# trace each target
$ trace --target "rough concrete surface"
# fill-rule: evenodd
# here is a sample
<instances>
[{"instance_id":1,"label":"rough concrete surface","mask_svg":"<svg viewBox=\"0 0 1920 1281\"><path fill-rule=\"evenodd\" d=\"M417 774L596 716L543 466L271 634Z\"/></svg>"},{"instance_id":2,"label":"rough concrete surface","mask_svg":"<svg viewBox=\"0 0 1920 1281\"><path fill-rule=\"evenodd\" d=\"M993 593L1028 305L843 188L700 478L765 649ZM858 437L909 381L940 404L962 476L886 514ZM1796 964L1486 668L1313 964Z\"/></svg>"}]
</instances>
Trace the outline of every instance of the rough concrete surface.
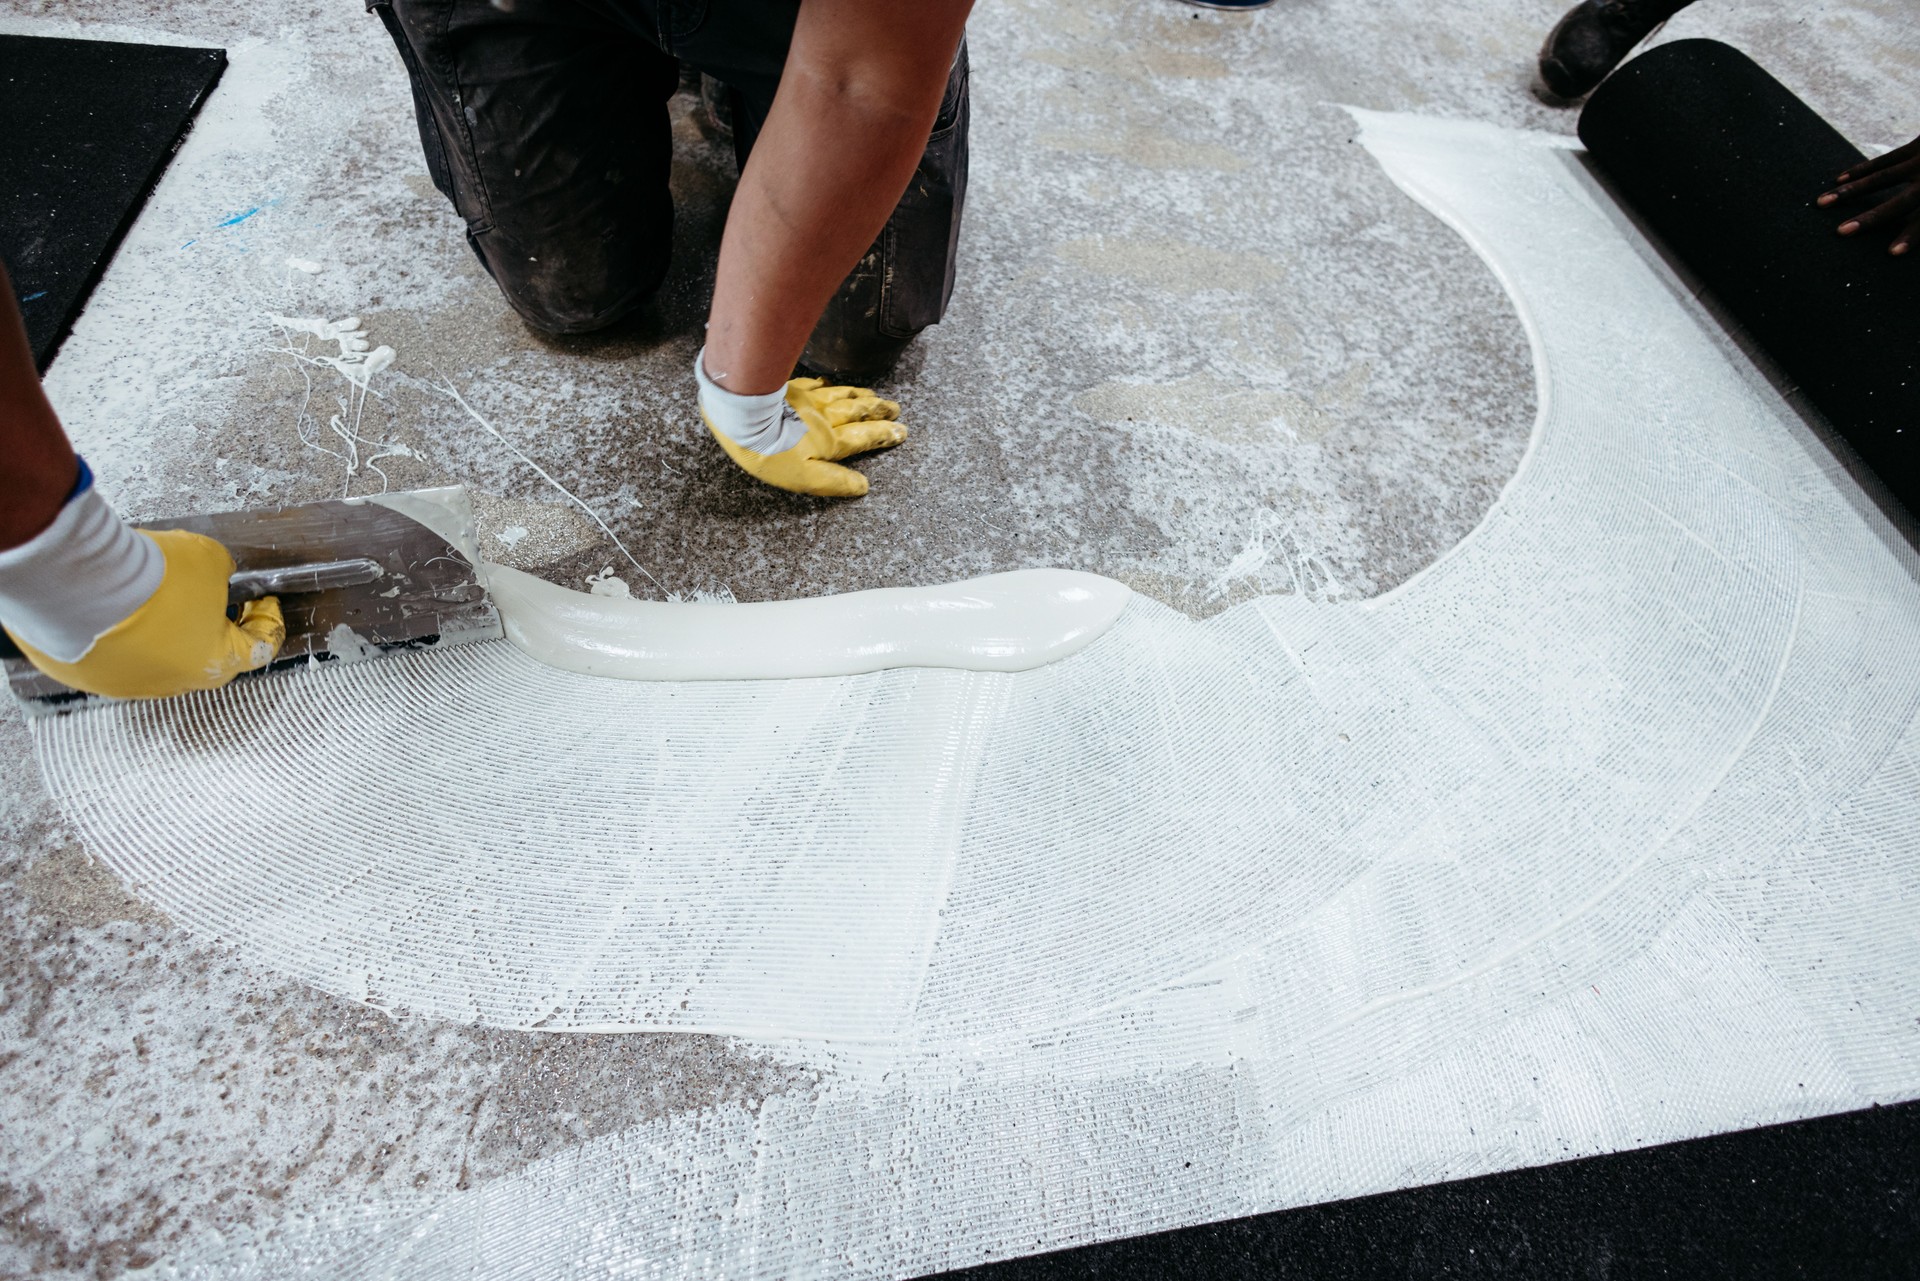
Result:
<instances>
[{"instance_id":1,"label":"rough concrete surface","mask_svg":"<svg viewBox=\"0 0 1920 1281\"><path fill-rule=\"evenodd\" d=\"M862 463L875 492L854 505L811 501L763 489L730 467L697 424L689 375L732 175L730 155L677 103L678 260L656 304L611 334L560 341L533 336L500 301L420 162L401 66L378 23L351 3L216 6L200 0L107 0L85 7L5 2L0 25L17 32L224 45L234 64L49 374L48 388L110 495L139 517L459 482L474 490L488 554L572 585L610 565L643 597L715 591L762 600L1051 564L1102 571L1197 616L1258 591L1302 590L1347 599L1386 591L1432 561L1476 524L1522 456L1534 410L1529 351L1508 301L1470 250L1396 191L1351 139L1341 102L1570 132L1574 117L1535 104L1524 85L1554 2L1290 0L1255 16L1196 11L1167 0L984 0L974 19L974 174L954 309L882 387L904 403L910 443ZM329 1199L468 1187L573 1143L657 1114L813 1087L815 1076L741 1042L686 1036L566 1037L460 1027L358 1007L240 966L213 941L191 939L89 862L44 796L17 712L0 724L0 1174L0 1277L110 1277L215 1231L254 1230ZM1898 142L1920 128L1920 42L1909 0L1773 6L1704 0L1662 37L1713 34L1743 46L1859 142ZM399 356L358 412L334 371L302 361L326 350L272 325L271 315L357 317ZM612 527L637 566L514 452L541 464ZM445 389L461 393L500 435L469 418Z\"/></svg>"}]
</instances>

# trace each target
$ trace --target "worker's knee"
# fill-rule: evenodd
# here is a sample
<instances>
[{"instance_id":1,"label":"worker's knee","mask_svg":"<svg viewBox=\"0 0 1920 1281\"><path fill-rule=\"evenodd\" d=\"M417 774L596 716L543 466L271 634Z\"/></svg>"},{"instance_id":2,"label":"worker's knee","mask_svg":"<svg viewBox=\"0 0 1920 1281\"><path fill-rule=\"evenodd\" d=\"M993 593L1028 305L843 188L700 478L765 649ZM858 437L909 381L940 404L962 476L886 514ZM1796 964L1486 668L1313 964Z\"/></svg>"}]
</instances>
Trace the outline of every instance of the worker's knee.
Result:
<instances>
[{"instance_id":1,"label":"worker's knee","mask_svg":"<svg viewBox=\"0 0 1920 1281\"><path fill-rule=\"evenodd\" d=\"M502 285L503 296L516 313L533 329L552 335L583 334L605 329L643 306L657 289L657 283L616 295L602 291L588 292L576 289L550 289L537 282L521 281L513 288Z\"/></svg>"},{"instance_id":2,"label":"worker's knee","mask_svg":"<svg viewBox=\"0 0 1920 1281\"><path fill-rule=\"evenodd\" d=\"M513 309L534 329L553 334L578 334L607 327L640 307L658 291L667 271L671 242L665 232L656 237L638 236L622 241L599 238L536 244L516 243L492 231L469 232L469 240Z\"/></svg>"}]
</instances>

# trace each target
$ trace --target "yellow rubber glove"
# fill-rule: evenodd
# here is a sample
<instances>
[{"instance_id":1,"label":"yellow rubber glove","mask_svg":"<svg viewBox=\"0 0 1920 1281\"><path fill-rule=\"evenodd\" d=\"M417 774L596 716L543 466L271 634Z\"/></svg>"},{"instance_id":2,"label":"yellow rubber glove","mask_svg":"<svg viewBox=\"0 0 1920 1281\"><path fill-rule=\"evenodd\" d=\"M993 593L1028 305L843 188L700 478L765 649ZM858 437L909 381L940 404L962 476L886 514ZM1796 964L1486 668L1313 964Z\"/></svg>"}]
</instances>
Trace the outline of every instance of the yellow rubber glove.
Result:
<instances>
[{"instance_id":1,"label":"yellow rubber glove","mask_svg":"<svg viewBox=\"0 0 1920 1281\"><path fill-rule=\"evenodd\" d=\"M702 416L718 443L743 470L771 486L792 492L823 497L856 498L868 493L869 483L863 474L838 464L837 460L904 442L908 431L896 421L899 404L877 397L871 389L828 385L816 377L789 380L785 392L786 403L807 427L797 444L774 454L762 454L737 444L716 424L703 403Z\"/></svg>"},{"instance_id":2,"label":"yellow rubber glove","mask_svg":"<svg viewBox=\"0 0 1920 1281\"><path fill-rule=\"evenodd\" d=\"M53 659L14 637L15 642L37 669L76 689L115 698L152 698L221 687L241 673L265 666L274 658L285 638L285 625L277 598L269 597L243 604L237 624L226 617L228 581L236 566L229 552L215 540L189 531L136 531L159 546L166 564L160 585L141 607L100 635L85 655L70 663Z\"/></svg>"}]
</instances>

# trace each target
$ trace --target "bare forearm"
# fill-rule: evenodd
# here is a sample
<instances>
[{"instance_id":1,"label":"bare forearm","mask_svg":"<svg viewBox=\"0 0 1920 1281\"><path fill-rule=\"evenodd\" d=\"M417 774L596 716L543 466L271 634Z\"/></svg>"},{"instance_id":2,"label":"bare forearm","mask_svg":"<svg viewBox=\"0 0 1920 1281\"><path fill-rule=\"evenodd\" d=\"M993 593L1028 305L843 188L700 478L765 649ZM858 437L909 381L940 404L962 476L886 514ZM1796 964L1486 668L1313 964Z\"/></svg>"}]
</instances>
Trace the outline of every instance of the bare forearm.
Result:
<instances>
[{"instance_id":1,"label":"bare forearm","mask_svg":"<svg viewBox=\"0 0 1920 1281\"><path fill-rule=\"evenodd\" d=\"M79 462L41 387L10 281L0 265L0 550L18 546L41 532L59 512L77 480Z\"/></svg>"},{"instance_id":2,"label":"bare forearm","mask_svg":"<svg viewBox=\"0 0 1920 1281\"><path fill-rule=\"evenodd\" d=\"M880 231L912 176L932 127L971 0L919 0L907 7L890 0L804 0L780 90L736 192L723 241L707 338L706 368L722 387L745 394L771 391L786 381L828 299Z\"/></svg>"}]
</instances>

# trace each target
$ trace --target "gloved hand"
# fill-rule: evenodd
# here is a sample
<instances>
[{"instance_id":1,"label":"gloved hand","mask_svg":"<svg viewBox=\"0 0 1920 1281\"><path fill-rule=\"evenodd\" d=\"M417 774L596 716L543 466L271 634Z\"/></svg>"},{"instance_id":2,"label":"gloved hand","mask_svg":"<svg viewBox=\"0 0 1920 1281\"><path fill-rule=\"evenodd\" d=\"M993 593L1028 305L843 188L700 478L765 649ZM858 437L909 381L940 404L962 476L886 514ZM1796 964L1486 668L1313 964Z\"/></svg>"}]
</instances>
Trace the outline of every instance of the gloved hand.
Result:
<instances>
[{"instance_id":1,"label":"gloved hand","mask_svg":"<svg viewBox=\"0 0 1920 1281\"><path fill-rule=\"evenodd\" d=\"M715 384L704 370L704 352L695 361L702 416L718 443L741 468L769 485L793 492L825 497L860 497L869 491L867 477L837 463L838 459L904 442L908 433L896 420L900 407L863 388L827 385L818 378L792 379L783 390L755 396L733 394Z\"/></svg>"},{"instance_id":2,"label":"gloved hand","mask_svg":"<svg viewBox=\"0 0 1920 1281\"><path fill-rule=\"evenodd\" d=\"M80 485L50 527L24 545L0 552L0 620L33 666L75 689L116 698L152 698L223 686L237 674L269 664L285 638L285 626L277 600L270 597L244 604L237 625L225 616L233 559L217 541L188 531L135 531L91 488L91 478L83 466Z\"/></svg>"}]
</instances>

